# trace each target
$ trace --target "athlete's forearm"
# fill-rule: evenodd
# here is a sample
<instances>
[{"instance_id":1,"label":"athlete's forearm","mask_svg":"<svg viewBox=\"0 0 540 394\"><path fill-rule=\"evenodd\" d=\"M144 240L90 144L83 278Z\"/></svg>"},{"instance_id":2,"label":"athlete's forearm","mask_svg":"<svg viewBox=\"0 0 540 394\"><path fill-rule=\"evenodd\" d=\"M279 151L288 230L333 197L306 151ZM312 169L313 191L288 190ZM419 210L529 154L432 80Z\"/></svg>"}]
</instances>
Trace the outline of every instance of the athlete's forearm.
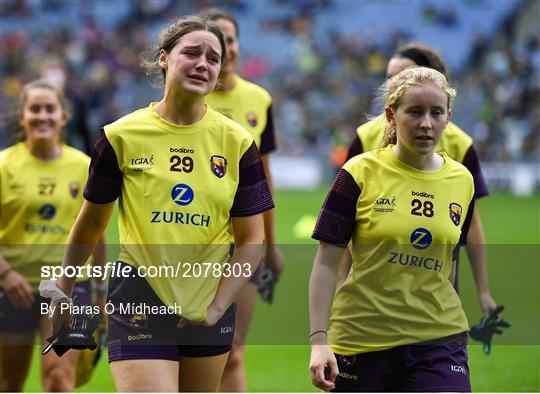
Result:
<instances>
[{"instance_id":1,"label":"athlete's forearm","mask_svg":"<svg viewBox=\"0 0 540 394\"><path fill-rule=\"evenodd\" d=\"M478 211L478 207L475 207L472 218L467 238L467 244L466 249L473 273L475 283L478 294L489 292L489 284L487 270L487 266L485 246L485 239L483 229Z\"/></svg>"},{"instance_id":2,"label":"athlete's forearm","mask_svg":"<svg viewBox=\"0 0 540 394\"><path fill-rule=\"evenodd\" d=\"M62 264L64 269L70 266L77 267L85 263L99 241L100 240L112 213L114 202L106 204L96 204L85 201L70 233L64 254ZM64 275L59 278L57 284L58 288L69 296L71 296L76 277L69 278Z\"/></svg>"},{"instance_id":3,"label":"athlete's forearm","mask_svg":"<svg viewBox=\"0 0 540 394\"><path fill-rule=\"evenodd\" d=\"M341 286L346 279L348 275L352 265L352 257L349 249L347 248L344 253L340 263L339 266L337 285L338 287Z\"/></svg>"},{"instance_id":4,"label":"athlete's forearm","mask_svg":"<svg viewBox=\"0 0 540 394\"><path fill-rule=\"evenodd\" d=\"M264 226L264 231L265 241L268 247L269 246L276 244L275 229L274 222L274 209L263 212ZM268 154L263 154L265 155L261 155L261 159L263 166L268 185L273 196L273 183L271 174Z\"/></svg>"},{"instance_id":5,"label":"athlete's forearm","mask_svg":"<svg viewBox=\"0 0 540 394\"><path fill-rule=\"evenodd\" d=\"M311 274L309 288L310 334L322 331L326 332L330 313L335 291L337 278L337 272L344 250L344 249L334 246L322 241L319 246ZM319 335L312 337L312 344L326 344L326 336ZM317 343L313 342L315 339Z\"/></svg>"},{"instance_id":6,"label":"athlete's forearm","mask_svg":"<svg viewBox=\"0 0 540 394\"><path fill-rule=\"evenodd\" d=\"M107 289L107 285L106 276L101 277L94 277L92 283L92 289L95 294L95 299L96 305L103 307L106 301L105 298ZM104 267L105 265L106 254L105 239L103 234L98 241L92 253L93 261L93 266L97 266Z\"/></svg>"},{"instance_id":7,"label":"athlete's forearm","mask_svg":"<svg viewBox=\"0 0 540 394\"><path fill-rule=\"evenodd\" d=\"M247 283L252 275L258 267L262 258L262 247L264 238L263 225L263 218L262 214L246 217L232 217L232 223L235 249L234 253L229 262L231 267L232 275L224 275L220 282L212 303L217 309L223 312L234 302L241 290ZM236 267L241 267L240 274L236 276L235 272L239 272Z\"/></svg>"},{"instance_id":8,"label":"athlete's forearm","mask_svg":"<svg viewBox=\"0 0 540 394\"><path fill-rule=\"evenodd\" d=\"M221 311L225 312L229 307L237 298L240 292L249 281L252 275L257 269L262 258L262 239L259 244L253 244L235 245L235 251L229 262L231 268L232 275L223 276L220 282L212 303ZM237 271L235 267L241 267ZM234 274L237 272L241 274L238 275Z\"/></svg>"},{"instance_id":9,"label":"athlete's forearm","mask_svg":"<svg viewBox=\"0 0 540 394\"><path fill-rule=\"evenodd\" d=\"M103 266L105 265L106 253L105 241L105 237L102 235L98 241L92 253L93 261L93 266Z\"/></svg>"},{"instance_id":10,"label":"athlete's forearm","mask_svg":"<svg viewBox=\"0 0 540 394\"><path fill-rule=\"evenodd\" d=\"M265 241L268 247L270 247L276 244L275 230L274 223L274 209L267 211L263 213L264 227L264 233Z\"/></svg>"}]
</instances>

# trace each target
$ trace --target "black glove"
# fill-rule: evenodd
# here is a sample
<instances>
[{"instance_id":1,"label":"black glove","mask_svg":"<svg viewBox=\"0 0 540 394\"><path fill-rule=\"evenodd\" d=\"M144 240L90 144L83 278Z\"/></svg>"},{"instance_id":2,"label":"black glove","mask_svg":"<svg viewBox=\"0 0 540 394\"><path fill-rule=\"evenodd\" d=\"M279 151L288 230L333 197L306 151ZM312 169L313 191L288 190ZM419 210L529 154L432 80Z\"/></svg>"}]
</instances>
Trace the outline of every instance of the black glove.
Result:
<instances>
[{"instance_id":1,"label":"black glove","mask_svg":"<svg viewBox=\"0 0 540 394\"><path fill-rule=\"evenodd\" d=\"M88 314L81 311L81 313L73 314L72 322L69 327L64 326L54 335L46 340L50 343L42 350L42 355L47 354L52 348L58 356L62 356L66 352L71 349L75 349L79 350L86 349L94 350L97 346L96 342L93 336L94 331L98 328L102 319L102 313L94 314ZM76 308L76 310L82 310L85 308Z\"/></svg>"},{"instance_id":2,"label":"black glove","mask_svg":"<svg viewBox=\"0 0 540 394\"><path fill-rule=\"evenodd\" d=\"M492 338L494 334L501 335L503 332L502 328L507 328L511 327L511 324L498 316L504 309L504 306L499 305L493 310L492 310L486 318L482 318L478 324L472 327L469 333L472 338L483 343L483 350L485 354L489 355L491 351Z\"/></svg>"},{"instance_id":3,"label":"black glove","mask_svg":"<svg viewBox=\"0 0 540 394\"><path fill-rule=\"evenodd\" d=\"M265 268L260 271L258 278L258 291L260 294L263 301L271 304L273 300L274 286L276 282L275 280L275 276L273 272L270 268Z\"/></svg>"}]
</instances>

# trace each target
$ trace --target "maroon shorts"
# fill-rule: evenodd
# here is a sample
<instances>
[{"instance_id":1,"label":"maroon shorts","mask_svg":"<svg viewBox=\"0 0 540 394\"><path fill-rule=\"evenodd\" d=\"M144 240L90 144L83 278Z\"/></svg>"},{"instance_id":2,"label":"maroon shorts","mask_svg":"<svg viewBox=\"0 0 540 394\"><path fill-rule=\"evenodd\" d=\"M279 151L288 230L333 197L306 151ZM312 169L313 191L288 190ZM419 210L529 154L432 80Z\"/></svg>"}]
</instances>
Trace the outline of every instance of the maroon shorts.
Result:
<instances>
[{"instance_id":1,"label":"maroon shorts","mask_svg":"<svg viewBox=\"0 0 540 394\"><path fill-rule=\"evenodd\" d=\"M108 301L115 306L113 313L109 314L108 342L109 352L109 362L121 360L150 359L161 359L177 361L181 357L200 357L220 355L230 351L234 334L235 322L235 304L231 306L214 326L210 327L199 325L188 325L182 328L177 327L180 317L174 313L167 314L129 313L124 309L123 314L119 307L121 304L134 306L144 305L148 308L164 308L164 304L159 298L145 279L135 274L136 270L132 267L133 274L122 277L111 277L109 282ZM129 266L125 263L119 262L117 264Z\"/></svg>"},{"instance_id":2,"label":"maroon shorts","mask_svg":"<svg viewBox=\"0 0 540 394\"><path fill-rule=\"evenodd\" d=\"M42 314L42 304L49 305L50 300L42 297L37 293L34 294L35 298L33 305L29 308L25 309L16 307L12 305L5 295L3 288L0 288L0 332L15 334L33 332L38 329ZM73 298L76 299L79 305L91 305L91 284L89 279L75 284L73 292Z\"/></svg>"},{"instance_id":3,"label":"maroon shorts","mask_svg":"<svg viewBox=\"0 0 540 394\"><path fill-rule=\"evenodd\" d=\"M383 351L364 353L351 356L336 355L338 364L339 374L335 382L335 392L471 392L468 363L467 342L467 333L464 333L420 344L401 346Z\"/></svg>"}]
</instances>

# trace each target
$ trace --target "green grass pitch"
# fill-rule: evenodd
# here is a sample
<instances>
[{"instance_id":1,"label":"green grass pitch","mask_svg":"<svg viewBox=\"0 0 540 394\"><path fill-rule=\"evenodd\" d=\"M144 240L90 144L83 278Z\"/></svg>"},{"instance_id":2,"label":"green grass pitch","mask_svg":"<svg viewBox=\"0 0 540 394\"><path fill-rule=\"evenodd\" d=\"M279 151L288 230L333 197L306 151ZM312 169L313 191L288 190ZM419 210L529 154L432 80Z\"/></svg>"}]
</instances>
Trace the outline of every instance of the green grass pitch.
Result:
<instances>
[{"instance_id":1,"label":"green grass pitch","mask_svg":"<svg viewBox=\"0 0 540 394\"><path fill-rule=\"evenodd\" d=\"M495 299L507 306L505 317L512 322L513 327L501 337L496 338L491 356L484 355L480 346L473 343L469 346L471 377L473 391L505 392L531 392L540 391L540 226L540 200L538 195L527 198L518 198L503 194L497 194L480 200L478 204L487 237L490 284ZM316 247L315 243L309 239L309 232L326 193L326 189L312 191L280 191L276 193L278 239L283 245L287 266L283 277L276 290L274 305L258 304L246 353L246 363L249 391L317 392L310 382L308 369L309 347L305 345L308 333L307 294L308 279ZM461 295L471 326L480 319L470 268L462 251L463 260L460 271ZM114 391L114 386L106 360L102 359L91 381L78 391L87 392ZM41 391L38 348L36 352L25 391ZM116 222L113 217L108 233L110 241L116 238Z\"/></svg>"}]
</instances>

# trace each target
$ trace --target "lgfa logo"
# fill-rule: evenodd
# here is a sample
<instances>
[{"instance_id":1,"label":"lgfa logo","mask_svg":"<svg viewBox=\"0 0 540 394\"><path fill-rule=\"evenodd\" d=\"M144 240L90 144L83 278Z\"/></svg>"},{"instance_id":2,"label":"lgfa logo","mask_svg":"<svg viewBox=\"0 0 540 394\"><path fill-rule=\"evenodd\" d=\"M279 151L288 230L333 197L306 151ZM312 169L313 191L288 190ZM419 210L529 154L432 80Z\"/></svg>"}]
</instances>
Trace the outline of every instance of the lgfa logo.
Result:
<instances>
[{"instance_id":1,"label":"lgfa logo","mask_svg":"<svg viewBox=\"0 0 540 394\"><path fill-rule=\"evenodd\" d=\"M153 158L154 158L152 154L149 158L143 157L131 159L131 164L134 165L150 165L150 166L154 165Z\"/></svg>"},{"instance_id":2,"label":"lgfa logo","mask_svg":"<svg viewBox=\"0 0 540 394\"><path fill-rule=\"evenodd\" d=\"M387 198L382 197L377 199L375 203L377 205L386 205L394 207L396 206L396 197L394 196L391 200Z\"/></svg>"},{"instance_id":3,"label":"lgfa logo","mask_svg":"<svg viewBox=\"0 0 540 394\"><path fill-rule=\"evenodd\" d=\"M229 333L233 332L234 328L234 326L228 326L226 327L221 327L220 329L220 333L223 334Z\"/></svg>"},{"instance_id":4,"label":"lgfa logo","mask_svg":"<svg viewBox=\"0 0 540 394\"><path fill-rule=\"evenodd\" d=\"M185 184L177 184L172 188L171 195L172 200L178 205L183 206L187 206L193 201L194 197L194 191L189 185Z\"/></svg>"},{"instance_id":5,"label":"lgfa logo","mask_svg":"<svg viewBox=\"0 0 540 394\"><path fill-rule=\"evenodd\" d=\"M452 371L455 372L461 373L465 375L466 375L466 372L464 367L459 365L450 365Z\"/></svg>"},{"instance_id":6,"label":"lgfa logo","mask_svg":"<svg viewBox=\"0 0 540 394\"><path fill-rule=\"evenodd\" d=\"M133 158L131 159L131 163L129 166L130 169L137 172L150 171L151 171L154 165L154 156L153 154L149 156L151 157L143 157Z\"/></svg>"},{"instance_id":7,"label":"lgfa logo","mask_svg":"<svg viewBox=\"0 0 540 394\"><path fill-rule=\"evenodd\" d=\"M417 249L423 250L429 247L432 242L432 235L427 229L423 228L417 228L411 233L410 240L412 246Z\"/></svg>"},{"instance_id":8,"label":"lgfa logo","mask_svg":"<svg viewBox=\"0 0 540 394\"><path fill-rule=\"evenodd\" d=\"M380 197L375 200L373 208L374 212L378 212L391 213L395 211L395 208L397 204L396 198L394 195L392 198L382 197Z\"/></svg>"}]
</instances>

